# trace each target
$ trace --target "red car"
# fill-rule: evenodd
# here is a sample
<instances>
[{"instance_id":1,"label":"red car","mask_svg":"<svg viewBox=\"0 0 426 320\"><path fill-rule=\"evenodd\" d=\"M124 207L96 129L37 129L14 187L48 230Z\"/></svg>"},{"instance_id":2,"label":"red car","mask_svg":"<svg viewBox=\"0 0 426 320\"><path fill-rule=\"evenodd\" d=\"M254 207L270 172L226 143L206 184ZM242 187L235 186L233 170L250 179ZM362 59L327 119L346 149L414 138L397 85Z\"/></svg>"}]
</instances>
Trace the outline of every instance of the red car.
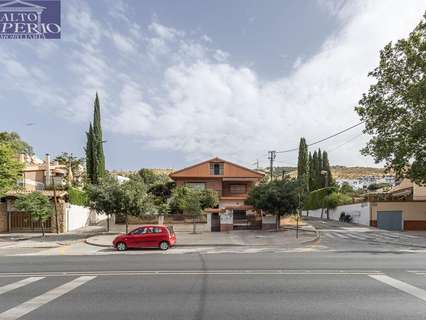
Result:
<instances>
[{"instance_id":1,"label":"red car","mask_svg":"<svg viewBox=\"0 0 426 320\"><path fill-rule=\"evenodd\" d=\"M119 251L124 251L130 248L159 248L162 250L166 250L170 247L174 245L176 241L176 236L172 226L152 225L154 226L145 226L139 227L133 230L127 234L120 235L116 237L113 241L113 246Z\"/></svg>"}]
</instances>

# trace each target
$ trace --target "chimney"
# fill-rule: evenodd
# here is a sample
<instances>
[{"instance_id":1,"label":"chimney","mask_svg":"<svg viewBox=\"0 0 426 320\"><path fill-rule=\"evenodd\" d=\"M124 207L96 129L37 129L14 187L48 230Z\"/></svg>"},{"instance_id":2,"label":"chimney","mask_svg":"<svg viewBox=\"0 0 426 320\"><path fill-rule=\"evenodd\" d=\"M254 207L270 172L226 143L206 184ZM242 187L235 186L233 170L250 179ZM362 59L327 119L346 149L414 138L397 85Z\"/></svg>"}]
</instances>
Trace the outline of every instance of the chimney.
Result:
<instances>
[{"instance_id":1,"label":"chimney","mask_svg":"<svg viewBox=\"0 0 426 320\"><path fill-rule=\"evenodd\" d=\"M46 186L50 185L52 181L51 180L51 174L50 159L50 155L47 153L45 157L45 168L46 172L45 174L46 180L45 184Z\"/></svg>"}]
</instances>

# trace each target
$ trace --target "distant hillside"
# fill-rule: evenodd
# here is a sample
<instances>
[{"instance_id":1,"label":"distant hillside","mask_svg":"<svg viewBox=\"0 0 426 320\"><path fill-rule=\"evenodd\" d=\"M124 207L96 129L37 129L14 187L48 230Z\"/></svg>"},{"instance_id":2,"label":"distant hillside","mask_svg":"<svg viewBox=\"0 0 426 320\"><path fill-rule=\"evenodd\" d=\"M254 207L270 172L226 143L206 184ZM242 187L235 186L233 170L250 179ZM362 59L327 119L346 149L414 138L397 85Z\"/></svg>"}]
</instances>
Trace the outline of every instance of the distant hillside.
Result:
<instances>
[{"instance_id":1,"label":"distant hillside","mask_svg":"<svg viewBox=\"0 0 426 320\"><path fill-rule=\"evenodd\" d=\"M332 174L334 179L355 179L364 176L376 176L381 177L386 174L384 168L364 167L357 167L335 166L331 167ZM297 168L287 167L286 166L285 171L292 177L297 177ZM280 172L283 170L280 168Z\"/></svg>"}]
</instances>

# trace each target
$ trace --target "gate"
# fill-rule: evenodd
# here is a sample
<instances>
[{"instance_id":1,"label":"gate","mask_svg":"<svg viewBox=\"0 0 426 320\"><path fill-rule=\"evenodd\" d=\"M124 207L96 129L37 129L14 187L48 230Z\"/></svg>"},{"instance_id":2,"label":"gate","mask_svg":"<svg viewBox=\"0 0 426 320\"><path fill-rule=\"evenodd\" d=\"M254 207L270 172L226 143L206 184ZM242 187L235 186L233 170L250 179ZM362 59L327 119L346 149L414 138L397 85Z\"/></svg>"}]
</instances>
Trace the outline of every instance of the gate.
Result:
<instances>
[{"instance_id":1,"label":"gate","mask_svg":"<svg viewBox=\"0 0 426 320\"><path fill-rule=\"evenodd\" d=\"M377 228L382 229L394 231L402 231L403 229L402 216L402 211L378 211L377 214Z\"/></svg>"},{"instance_id":2,"label":"gate","mask_svg":"<svg viewBox=\"0 0 426 320\"><path fill-rule=\"evenodd\" d=\"M33 221L31 214L27 213L18 212L10 213L10 220L11 232L41 232L42 230L40 221ZM51 232L51 218L49 217L44 223L45 232Z\"/></svg>"},{"instance_id":3,"label":"gate","mask_svg":"<svg viewBox=\"0 0 426 320\"><path fill-rule=\"evenodd\" d=\"M211 231L214 232L220 232L220 218L218 213L212 213L211 216Z\"/></svg>"}]
</instances>

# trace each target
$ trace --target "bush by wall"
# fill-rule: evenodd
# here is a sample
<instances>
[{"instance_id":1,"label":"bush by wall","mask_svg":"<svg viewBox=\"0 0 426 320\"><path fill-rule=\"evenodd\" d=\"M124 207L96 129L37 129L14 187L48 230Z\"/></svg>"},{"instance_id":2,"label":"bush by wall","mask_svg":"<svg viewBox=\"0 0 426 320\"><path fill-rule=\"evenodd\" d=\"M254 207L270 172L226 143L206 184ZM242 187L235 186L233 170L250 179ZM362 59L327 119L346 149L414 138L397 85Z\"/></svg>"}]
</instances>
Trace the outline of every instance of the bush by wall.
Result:
<instances>
[{"instance_id":1,"label":"bush by wall","mask_svg":"<svg viewBox=\"0 0 426 320\"><path fill-rule=\"evenodd\" d=\"M89 202L88 196L86 192L73 187L69 187L67 191L68 191L69 196L69 200L70 204L75 205L84 206L88 206L88 202Z\"/></svg>"}]
</instances>

